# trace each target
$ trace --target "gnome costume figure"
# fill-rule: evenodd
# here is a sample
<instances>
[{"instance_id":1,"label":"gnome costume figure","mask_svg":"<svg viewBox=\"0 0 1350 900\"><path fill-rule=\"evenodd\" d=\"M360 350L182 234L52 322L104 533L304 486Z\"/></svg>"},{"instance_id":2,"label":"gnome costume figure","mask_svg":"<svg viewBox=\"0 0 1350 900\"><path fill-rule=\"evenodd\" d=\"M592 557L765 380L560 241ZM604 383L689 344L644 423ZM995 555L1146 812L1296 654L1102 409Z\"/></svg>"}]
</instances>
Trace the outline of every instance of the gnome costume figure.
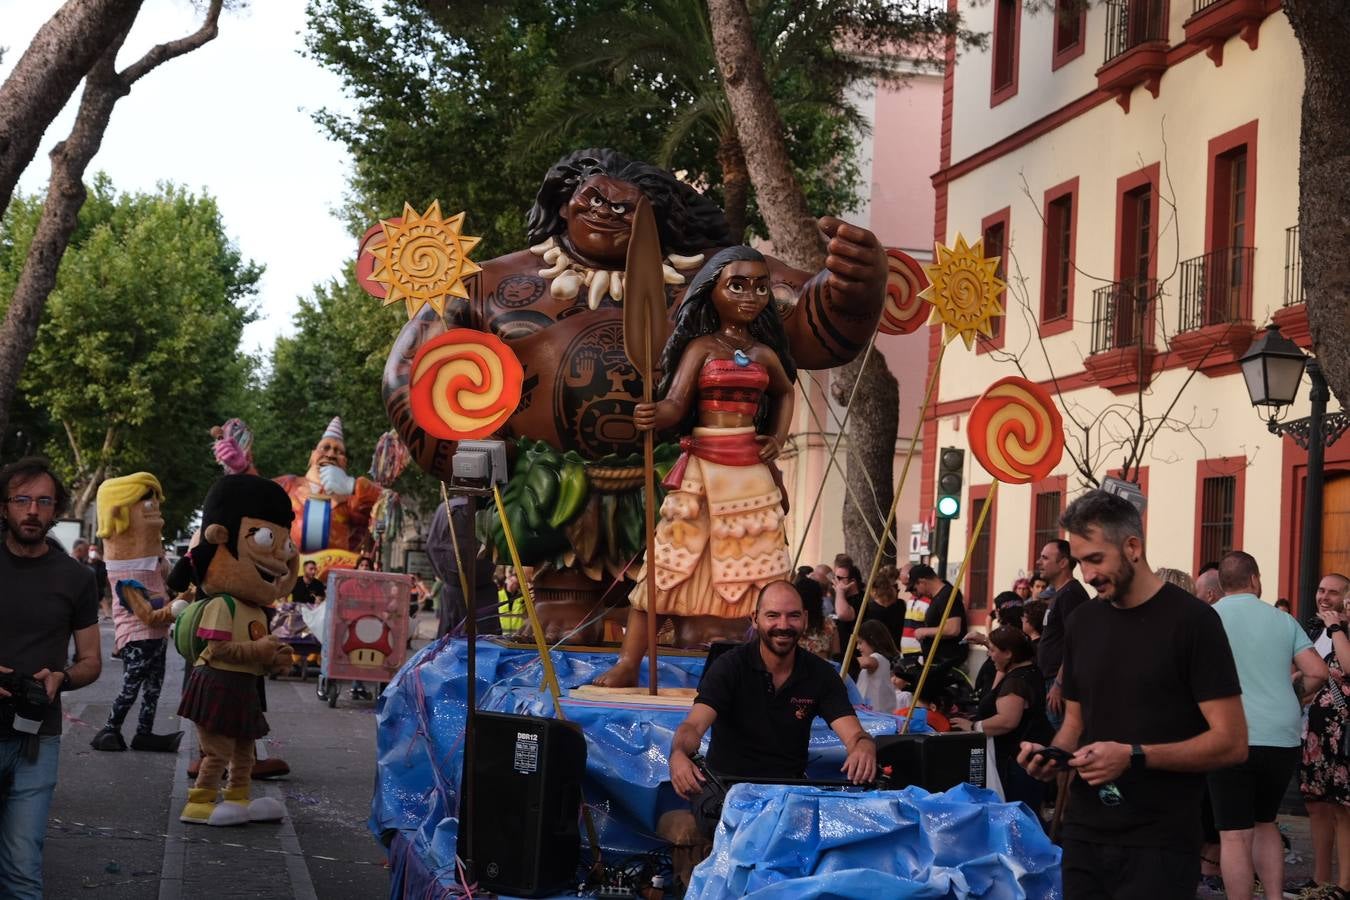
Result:
<instances>
[{"instance_id":1,"label":"gnome costume figure","mask_svg":"<svg viewBox=\"0 0 1350 900\"><path fill-rule=\"evenodd\" d=\"M188 561L194 578L204 596L199 609L186 611L178 627L195 618L196 658L177 713L195 723L203 758L180 819L185 822L223 826L282 819L283 807L273 798L250 799L251 773L255 757L254 742L268 733L259 682L270 672L285 672L294 662L290 648L269 633L263 607L290 593L298 574L299 552L290 538L291 505L284 491L275 483L254 475L229 475L214 483L203 506L200 542L189 551ZM215 800L228 768L222 803Z\"/></svg>"},{"instance_id":2,"label":"gnome costume figure","mask_svg":"<svg viewBox=\"0 0 1350 900\"><path fill-rule=\"evenodd\" d=\"M274 479L288 494L295 519L290 534L303 555L318 554L326 550L346 551L352 556L345 564L352 567L369 534L371 513L383 490L379 485L364 477L353 477L346 472L348 463L341 417L334 416L311 454L306 475L283 475ZM320 572L328 567L321 563Z\"/></svg>"},{"instance_id":3,"label":"gnome costume figure","mask_svg":"<svg viewBox=\"0 0 1350 900\"><path fill-rule=\"evenodd\" d=\"M156 477L146 471L104 481L97 490L98 536L102 539L109 582L114 598L115 655L122 660L124 671L121 691L114 700L106 723L90 743L99 751L124 751L128 748L120 730L139 693L141 705L131 749L146 751L176 752L183 732L160 735L152 732L165 671L168 628L178 612L187 605L181 601L170 602L164 581L162 489Z\"/></svg>"}]
</instances>

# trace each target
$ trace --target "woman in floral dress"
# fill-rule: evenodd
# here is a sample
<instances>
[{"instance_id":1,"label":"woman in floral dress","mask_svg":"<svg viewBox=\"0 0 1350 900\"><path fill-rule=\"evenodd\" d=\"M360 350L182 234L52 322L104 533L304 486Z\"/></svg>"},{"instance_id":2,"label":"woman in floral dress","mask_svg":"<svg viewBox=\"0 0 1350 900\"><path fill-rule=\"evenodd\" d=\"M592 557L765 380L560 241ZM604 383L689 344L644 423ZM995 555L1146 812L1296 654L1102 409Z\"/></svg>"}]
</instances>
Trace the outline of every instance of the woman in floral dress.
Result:
<instances>
[{"instance_id":1,"label":"woman in floral dress","mask_svg":"<svg viewBox=\"0 0 1350 900\"><path fill-rule=\"evenodd\" d=\"M1336 831L1343 834L1350 830L1350 702L1350 681L1345 672L1350 666L1350 639L1346 631L1346 615L1343 610L1327 609L1318 612L1332 640L1332 651L1325 656L1331 674L1326 684L1314 697L1308 708L1308 722L1299 774L1300 790L1312 813L1314 805L1325 804L1334 810ZM1330 882L1332 851L1328 847L1325 852L1315 854L1316 882ZM1350 889L1350 866L1346 865L1342 854L1337 880L1340 891Z\"/></svg>"}]
</instances>

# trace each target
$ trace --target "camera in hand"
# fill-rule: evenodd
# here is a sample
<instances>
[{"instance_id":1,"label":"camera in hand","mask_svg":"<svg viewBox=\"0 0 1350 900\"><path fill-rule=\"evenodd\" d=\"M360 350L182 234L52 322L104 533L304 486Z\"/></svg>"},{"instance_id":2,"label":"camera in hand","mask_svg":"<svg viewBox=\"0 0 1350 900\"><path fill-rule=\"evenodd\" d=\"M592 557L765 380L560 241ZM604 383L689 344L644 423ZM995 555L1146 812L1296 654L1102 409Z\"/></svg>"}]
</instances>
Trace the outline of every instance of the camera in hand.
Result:
<instances>
[{"instance_id":1,"label":"camera in hand","mask_svg":"<svg viewBox=\"0 0 1350 900\"><path fill-rule=\"evenodd\" d=\"M50 701L45 686L33 677L15 672L0 673L0 688L8 692L11 696L0 698L0 703L14 708L13 728L17 731L35 735L40 727Z\"/></svg>"}]
</instances>

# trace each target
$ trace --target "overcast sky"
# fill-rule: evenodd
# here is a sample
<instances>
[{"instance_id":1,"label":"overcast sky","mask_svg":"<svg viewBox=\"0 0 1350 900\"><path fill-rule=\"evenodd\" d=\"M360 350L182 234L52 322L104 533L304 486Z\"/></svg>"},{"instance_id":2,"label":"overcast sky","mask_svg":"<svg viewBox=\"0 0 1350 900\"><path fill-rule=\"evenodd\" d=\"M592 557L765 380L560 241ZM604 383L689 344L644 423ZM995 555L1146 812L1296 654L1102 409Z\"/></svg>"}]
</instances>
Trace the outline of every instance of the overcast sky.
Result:
<instances>
[{"instance_id":1,"label":"overcast sky","mask_svg":"<svg viewBox=\"0 0 1350 900\"><path fill-rule=\"evenodd\" d=\"M291 319L299 297L338 273L356 246L334 214L344 195L349 158L343 146L326 140L312 120L311 112L323 107L347 108L338 78L302 56L305 0L255 0L245 9L223 13L218 38L193 52L165 63L142 79L116 106L102 146L88 173L104 170L120 191L151 191L159 181L171 181L217 197L226 230L247 258L267 266L258 297L260 319L245 331L244 348L270 350L275 335L292 332ZM118 62L122 68L155 44L192 33L201 19L188 0L146 0ZM0 0L0 46L8 48L0 67L0 80L7 76L39 28L62 4L54 0ZM20 191L43 192L49 175L48 151L70 131L79 97L79 90L52 125L20 182Z\"/></svg>"}]
</instances>

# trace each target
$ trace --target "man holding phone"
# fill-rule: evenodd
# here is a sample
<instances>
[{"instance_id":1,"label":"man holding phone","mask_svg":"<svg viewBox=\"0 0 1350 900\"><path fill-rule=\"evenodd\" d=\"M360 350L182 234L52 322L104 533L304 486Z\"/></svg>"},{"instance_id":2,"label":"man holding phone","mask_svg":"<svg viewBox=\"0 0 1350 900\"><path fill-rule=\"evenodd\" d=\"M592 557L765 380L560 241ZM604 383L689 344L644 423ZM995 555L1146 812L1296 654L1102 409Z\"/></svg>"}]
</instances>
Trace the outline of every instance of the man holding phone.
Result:
<instances>
[{"instance_id":1,"label":"man holding phone","mask_svg":"<svg viewBox=\"0 0 1350 900\"><path fill-rule=\"evenodd\" d=\"M1155 575L1145 558L1140 512L1125 499L1094 490L1072 502L1060 519L1086 580L1098 593L1098 598L1082 605L1068 622L1063 668L1064 722L1049 747L1023 742L1018 761L1032 776L1048 781L1065 768L1074 771L1062 837L1065 900L1108 898L1151 900L1194 896L1199 879L1200 809L1205 773L1247 759L1247 732L1236 669L1222 622L1207 604Z\"/></svg>"}]
</instances>

